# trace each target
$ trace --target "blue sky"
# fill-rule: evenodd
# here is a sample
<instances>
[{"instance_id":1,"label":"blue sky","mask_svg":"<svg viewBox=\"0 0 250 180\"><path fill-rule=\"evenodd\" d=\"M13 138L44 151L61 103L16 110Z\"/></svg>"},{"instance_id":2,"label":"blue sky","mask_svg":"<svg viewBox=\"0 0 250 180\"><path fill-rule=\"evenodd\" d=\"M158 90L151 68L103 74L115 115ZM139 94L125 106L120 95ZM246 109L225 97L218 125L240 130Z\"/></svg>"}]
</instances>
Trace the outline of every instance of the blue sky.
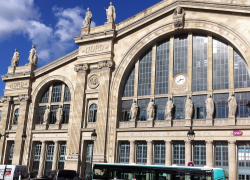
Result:
<instances>
[{"instance_id":1,"label":"blue sky","mask_svg":"<svg viewBox=\"0 0 250 180\"><path fill-rule=\"evenodd\" d=\"M74 36L80 35L80 31L83 26L83 20L85 16L86 10L89 7L93 15L92 22L92 26L98 26L103 25L106 21L106 14L104 8L109 6L110 0L0 0L0 74L2 75L7 73L8 66L11 66L11 59L16 47L20 54L19 66L25 65L28 61L29 52L33 44L35 45L38 53L38 68L78 48L73 39ZM112 2L116 9L117 18L115 23L118 23L136 14L161 1L162 0L113 0ZM4 82L0 81L0 97L4 95L3 90L5 86Z\"/></svg>"}]
</instances>

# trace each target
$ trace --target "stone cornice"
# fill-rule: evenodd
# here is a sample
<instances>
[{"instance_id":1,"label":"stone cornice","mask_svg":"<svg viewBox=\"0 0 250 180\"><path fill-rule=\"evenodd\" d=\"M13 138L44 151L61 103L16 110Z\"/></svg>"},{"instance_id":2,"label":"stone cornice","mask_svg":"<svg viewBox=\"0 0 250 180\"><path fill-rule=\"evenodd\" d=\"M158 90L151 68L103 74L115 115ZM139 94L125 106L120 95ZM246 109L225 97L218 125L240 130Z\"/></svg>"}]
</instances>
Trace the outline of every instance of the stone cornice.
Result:
<instances>
[{"instance_id":1,"label":"stone cornice","mask_svg":"<svg viewBox=\"0 0 250 180\"><path fill-rule=\"evenodd\" d=\"M10 73L3 75L1 75L3 81L15 79L15 80L18 79L23 78L21 79L26 78L33 78L34 74L33 72L29 71L24 71L26 72L14 73Z\"/></svg>"},{"instance_id":2,"label":"stone cornice","mask_svg":"<svg viewBox=\"0 0 250 180\"><path fill-rule=\"evenodd\" d=\"M0 101L1 103L8 102L12 101L13 98L10 96L2 96L0 99Z\"/></svg>"},{"instance_id":3,"label":"stone cornice","mask_svg":"<svg viewBox=\"0 0 250 180\"><path fill-rule=\"evenodd\" d=\"M52 70L52 69L57 67L65 63L66 63L71 60L77 57L78 53L79 50L77 49L70 53L50 63L34 71L35 76L36 76L46 73L48 71Z\"/></svg>"},{"instance_id":4,"label":"stone cornice","mask_svg":"<svg viewBox=\"0 0 250 180\"><path fill-rule=\"evenodd\" d=\"M18 100L18 101L22 102L20 101L29 101L30 100L30 96L27 94L21 94L23 95L19 95Z\"/></svg>"},{"instance_id":5,"label":"stone cornice","mask_svg":"<svg viewBox=\"0 0 250 180\"><path fill-rule=\"evenodd\" d=\"M97 66L99 69L106 68L112 68L114 64L115 63L111 60L105 60L107 61L102 61L98 62Z\"/></svg>"},{"instance_id":6,"label":"stone cornice","mask_svg":"<svg viewBox=\"0 0 250 180\"><path fill-rule=\"evenodd\" d=\"M74 71L78 72L81 71L85 71L89 70L89 64L87 63L83 63L85 64L79 64L75 65L74 70Z\"/></svg>"}]
</instances>

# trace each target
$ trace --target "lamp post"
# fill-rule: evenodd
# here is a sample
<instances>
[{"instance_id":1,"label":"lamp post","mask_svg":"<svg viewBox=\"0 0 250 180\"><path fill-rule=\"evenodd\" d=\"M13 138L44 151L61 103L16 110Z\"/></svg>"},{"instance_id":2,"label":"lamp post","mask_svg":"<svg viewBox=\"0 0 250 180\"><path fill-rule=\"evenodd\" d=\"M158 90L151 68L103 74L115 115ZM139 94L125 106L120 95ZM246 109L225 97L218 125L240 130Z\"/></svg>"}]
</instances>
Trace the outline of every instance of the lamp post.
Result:
<instances>
[{"instance_id":1,"label":"lamp post","mask_svg":"<svg viewBox=\"0 0 250 180\"><path fill-rule=\"evenodd\" d=\"M188 139L191 141L191 161L193 161L192 156L192 145L195 137L195 133L192 128L192 126L190 126L190 129L187 134Z\"/></svg>"},{"instance_id":2,"label":"lamp post","mask_svg":"<svg viewBox=\"0 0 250 180\"><path fill-rule=\"evenodd\" d=\"M2 135L0 132L0 140L2 136L3 137L9 138L9 133L6 133Z\"/></svg>"},{"instance_id":3,"label":"lamp post","mask_svg":"<svg viewBox=\"0 0 250 180\"><path fill-rule=\"evenodd\" d=\"M97 134L95 128L91 134L91 138L93 142L92 150L91 163L91 169L90 167L91 171L91 177L92 175L92 171L93 157L94 143L97 137Z\"/></svg>"},{"instance_id":4,"label":"lamp post","mask_svg":"<svg viewBox=\"0 0 250 180\"><path fill-rule=\"evenodd\" d=\"M246 108L249 115L250 117L250 99L246 105Z\"/></svg>"}]
</instances>

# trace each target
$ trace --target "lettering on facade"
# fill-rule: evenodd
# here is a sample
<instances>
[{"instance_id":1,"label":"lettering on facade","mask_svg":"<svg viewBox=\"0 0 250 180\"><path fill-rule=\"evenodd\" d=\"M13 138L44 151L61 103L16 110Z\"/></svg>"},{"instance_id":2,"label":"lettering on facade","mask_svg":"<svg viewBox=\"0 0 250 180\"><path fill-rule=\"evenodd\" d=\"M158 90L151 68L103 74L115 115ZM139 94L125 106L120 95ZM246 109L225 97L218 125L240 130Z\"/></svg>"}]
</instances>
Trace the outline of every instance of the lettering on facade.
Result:
<instances>
[{"instance_id":1,"label":"lettering on facade","mask_svg":"<svg viewBox=\"0 0 250 180\"><path fill-rule=\"evenodd\" d=\"M101 45L93 45L85 47L84 48L82 51L82 53L91 54L89 53L101 52L105 50L106 48L107 50L109 46L108 45L104 45L100 44Z\"/></svg>"},{"instance_id":2,"label":"lettering on facade","mask_svg":"<svg viewBox=\"0 0 250 180\"><path fill-rule=\"evenodd\" d=\"M28 83L26 82L19 81L21 82L17 82L9 84L8 87L12 89L16 88L20 88L28 86Z\"/></svg>"}]
</instances>

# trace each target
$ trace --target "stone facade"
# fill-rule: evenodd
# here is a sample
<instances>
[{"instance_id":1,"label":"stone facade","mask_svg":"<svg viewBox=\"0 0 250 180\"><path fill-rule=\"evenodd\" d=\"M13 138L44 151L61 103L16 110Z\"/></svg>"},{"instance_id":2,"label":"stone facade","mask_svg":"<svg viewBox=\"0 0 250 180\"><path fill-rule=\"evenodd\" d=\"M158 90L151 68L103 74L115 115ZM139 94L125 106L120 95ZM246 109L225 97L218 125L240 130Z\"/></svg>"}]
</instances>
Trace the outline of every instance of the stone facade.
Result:
<instances>
[{"instance_id":1,"label":"stone facade","mask_svg":"<svg viewBox=\"0 0 250 180\"><path fill-rule=\"evenodd\" d=\"M250 66L250 9L250 2L242 0L213 0L195 1L165 0L120 23L108 22L101 26L91 28L87 31L84 27L81 34L73 39L80 46L77 50L38 69L33 64L17 67L9 66L7 74L1 76L6 85L3 96L0 100L1 121L0 126L0 134L9 133L9 138L2 137L0 141L0 164L8 164L8 152L10 147L9 142L14 142L12 164L26 164L31 171L34 166L34 149L37 143L41 144L38 176L42 177L44 173L44 165L47 161L46 154L50 142L54 144L54 154L58 155L61 143L67 143L64 168L77 170L83 176L85 172L86 151L87 145L91 140L91 134L96 128L97 138L94 143L93 156L93 163L98 162L119 163L119 143L127 141L130 145L130 152L129 163L135 163L137 142L145 141L148 149L147 164L154 164L153 151L154 142L159 141L165 142L165 148L169 150L165 157L165 165L173 165L173 145L175 141L183 141L185 145L185 165L192 160L190 155L192 146L187 137L189 126L193 125L196 134L195 141L204 141L206 148L206 166L215 167L215 145L217 141L223 141L228 143L229 160L228 165L230 179L237 179L239 174L237 164L238 160L237 149L239 142L249 142L250 132L250 118L239 118L235 116L223 118L214 118L210 116L206 119L187 119L175 120L170 116L162 121L151 120L145 121L121 121L122 112L121 107L122 101L135 99L137 101L141 99L201 95L210 95L218 93L236 93L250 91L250 87L240 88L235 88L233 51L237 50L245 61L248 71ZM52 84L60 82L68 87L72 99L67 103L70 107L68 120L68 124L37 124L40 102L46 89ZM206 35L208 40L207 79L207 91L192 91L193 36L197 33L202 33ZM229 54L229 85L227 89L213 90L213 66L212 47L213 37L223 40L228 44ZM169 39L169 59L168 94L155 94L155 82L157 43L167 38ZM186 80L182 85L178 85L176 81L177 76L173 76L174 66L174 35L188 33L188 42L187 73L182 73ZM138 95L139 60L141 55L152 46L152 58L151 91L149 95ZM122 96L126 81L133 66L135 67L134 76L134 94L131 98ZM181 28L176 28L173 15L177 7L181 7L185 12L185 17L181 18ZM88 122L91 115L89 111L92 104L97 104L96 121ZM59 160L58 156L54 156L51 170L57 169ZM16 109L19 109L18 125L13 124ZM234 136L233 130L239 130L243 132L243 136ZM24 142L21 137L25 133L27 137Z\"/></svg>"}]
</instances>

